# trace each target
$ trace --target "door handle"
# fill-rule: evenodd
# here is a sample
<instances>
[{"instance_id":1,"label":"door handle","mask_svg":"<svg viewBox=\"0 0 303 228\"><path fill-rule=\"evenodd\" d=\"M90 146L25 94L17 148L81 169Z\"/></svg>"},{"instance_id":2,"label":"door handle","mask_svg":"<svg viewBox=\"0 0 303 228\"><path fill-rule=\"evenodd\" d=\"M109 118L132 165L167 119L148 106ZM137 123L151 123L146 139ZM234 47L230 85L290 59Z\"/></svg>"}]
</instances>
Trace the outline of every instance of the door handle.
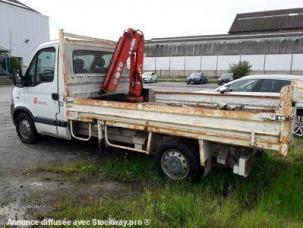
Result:
<instances>
[{"instance_id":1,"label":"door handle","mask_svg":"<svg viewBox=\"0 0 303 228\"><path fill-rule=\"evenodd\" d=\"M59 99L59 94L57 93L52 93L51 95L53 100L58 101Z\"/></svg>"}]
</instances>

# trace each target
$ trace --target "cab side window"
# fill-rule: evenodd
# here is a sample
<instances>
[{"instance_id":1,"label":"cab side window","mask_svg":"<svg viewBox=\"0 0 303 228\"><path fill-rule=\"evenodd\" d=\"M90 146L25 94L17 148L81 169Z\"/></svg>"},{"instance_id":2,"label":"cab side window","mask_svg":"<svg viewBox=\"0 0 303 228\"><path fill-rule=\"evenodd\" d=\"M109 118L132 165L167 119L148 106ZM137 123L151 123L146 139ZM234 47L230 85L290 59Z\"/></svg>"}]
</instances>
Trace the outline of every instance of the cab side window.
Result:
<instances>
[{"instance_id":1,"label":"cab side window","mask_svg":"<svg viewBox=\"0 0 303 228\"><path fill-rule=\"evenodd\" d=\"M28 86L35 86L42 83L52 82L54 78L55 67L56 55L55 48L48 48L40 50L37 54L36 54L31 63L25 76Z\"/></svg>"}]
</instances>

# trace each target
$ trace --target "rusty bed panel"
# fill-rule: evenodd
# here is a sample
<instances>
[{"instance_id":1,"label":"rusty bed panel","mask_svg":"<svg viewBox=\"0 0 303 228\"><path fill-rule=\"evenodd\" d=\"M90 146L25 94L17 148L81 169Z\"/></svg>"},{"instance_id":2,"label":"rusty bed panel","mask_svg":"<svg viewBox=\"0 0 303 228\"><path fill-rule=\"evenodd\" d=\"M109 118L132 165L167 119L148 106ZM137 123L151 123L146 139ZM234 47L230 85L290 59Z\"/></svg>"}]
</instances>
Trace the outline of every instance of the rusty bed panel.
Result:
<instances>
[{"instance_id":1,"label":"rusty bed panel","mask_svg":"<svg viewBox=\"0 0 303 228\"><path fill-rule=\"evenodd\" d=\"M275 150L279 151L280 147L279 138L273 135L268 135L256 134L254 143L252 140L252 133L247 131L245 132L234 131L232 130L214 129L198 127L192 127L173 124L156 122L148 122L140 120L132 120L128 118L123 118L111 117L107 115L103 116L92 114L77 114L80 115L76 118L74 112L69 112L68 118L72 120L77 120L87 122L91 122L92 119L100 119L104 121L109 126L119 127L136 130L147 131L151 131L155 133L165 134L175 136L188 137L190 138L203 139L215 142L219 142L228 144L245 146L249 147L254 146L260 148Z\"/></svg>"},{"instance_id":2,"label":"rusty bed panel","mask_svg":"<svg viewBox=\"0 0 303 228\"><path fill-rule=\"evenodd\" d=\"M282 126L280 121L274 121L270 118L276 114L272 112L258 112L222 110L218 109L196 107L180 106L152 103L147 103L139 104L96 100L76 98L71 102L67 104L67 118L72 120L85 121L91 122L94 119L103 120L110 126L122 127L132 129L150 131L158 133L201 139L217 142L222 142L235 145L250 146L254 146L260 148L281 151L280 135Z\"/></svg>"},{"instance_id":3,"label":"rusty bed panel","mask_svg":"<svg viewBox=\"0 0 303 228\"><path fill-rule=\"evenodd\" d=\"M286 156L292 139L292 121L294 112L293 108L294 90L294 86L288 86L282 89L281 98L272 97L275 102L276 106L271 105L267 111L265 106L260 109L250 110L224 110L222 106L221 108L205 107L200 107L182 104L148 103L130 103L98 100L79 98L70 98L67 104L67 119L89 122L95 119L104 121L108 126L119 127L137 130L148 131L164 134L209 140L215 142L221 142L234 145L238 145L278 151ZM259 99L260 105L263 97L253 99ZM251 103L257 107L261 106ZM215 104L215 98L212 98Z\"/></svg>"},{"instance_id":4,"label":"rusty bed panel","mask_svg":"<svg viewBox=\"0 0 303 228\"><path fill-rule=\"evenodd\" d=\"M158 103L179 104L201 106L212 106L215 108L222 108L224 107L234 109L260 110L266 110L270 111L276 109L279 105L280 101L280 97L278 94L269 96L267 95L247 95L246 96L244 92L241 96L230 94L220 94L216 92L185 93L165 92L154 92L155 96L155 101Z\"/></svg>"},{"instance_id":5,"label":"rusty bed panel","mask_svg":"<svg viewBox=\"0 0 303 228\"><path fill-rule=\"evenodd\" d=\"M126 109L146 111L155 112L163 112L167 113L188 115L207 116L213 117L220 116L227 116L230 118L245 119L249 118L253 118L257 113L262 111L257 110L253 111L253 110L249 111L241 110L228 110L212 108L191 106L185 105L166 104L149 102L143 103L134 103L120 102L100 100L92 99L88 99L76 97L76 98L72 99L74 104L83 105L99 106L106 107L110 107L120 109ZM274 113L274 109L273 111L272 107L268 113Z\"/></svg>"}]
</instances>

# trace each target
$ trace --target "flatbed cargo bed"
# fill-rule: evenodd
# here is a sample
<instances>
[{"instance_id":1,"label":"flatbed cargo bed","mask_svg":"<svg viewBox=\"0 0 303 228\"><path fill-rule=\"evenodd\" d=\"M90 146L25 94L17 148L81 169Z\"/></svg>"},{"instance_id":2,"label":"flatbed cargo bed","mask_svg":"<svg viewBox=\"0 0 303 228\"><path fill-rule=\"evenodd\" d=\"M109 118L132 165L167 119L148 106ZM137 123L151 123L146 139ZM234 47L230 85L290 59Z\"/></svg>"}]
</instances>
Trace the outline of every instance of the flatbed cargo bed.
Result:
<instances>
[{"instance_id":1,"label":"flatbed cargo bed","mask_svg":"<svg viewBox=\"0 0 303 228\"><path fill-rule=\"evenodd\" d=\"M215 93L175 93L153 92L151 102L135 103L131 103L115 101L99 100L97 89L101 86L102 78L100 75L96 76L76 75L69 71L65 71L66 91L66 114L68 120L77 121L92 122L98 119L108 126L131 129L163 134L207 140L209 141L277 151L284 155L288 152L289 145L292 139L291 129L294 112L292 105L293 99L293 86L285 87L280 96L248 96L236 97L232 95L222 95ZM105 48L105 50L114 49L114 42L99 40L82 41L86 37L80 37L62 33L60 41L61 51L68 50L69 51L79 48L96 46L100 49ZM71 93L75 86L81 86L82 91L86 90L86 94L95 94L96 97L87 98L87 95ZM61 53L61 56L69 56L69 53ZM69 64L62 59L64 67ZM91 83L95 84L92 90Z\"/></svg>"},{"instance_id":2,"label":"flatbed cargo bed","mask_svg":"<svg viewBox=\"0 0 303 228\"><path fill-rule=\"evenodd\" d=\"M117 92L101 96L99 93L105 74L75 73L73 69L72 59L76 50L96 50L114 53L115 42L106 40L96 39L65 33L61 30L59 43L60 51L60 62L64 83L64 100L66 116L73 138L86 141L93 137L97 137L101 146L103 139L108 146L149 154L160 146L167 138L180 138L194 140L193 143L198 145L200 165L205 168L205 173L209 172L213 158L217 158L217 162L232 167L235 173L247 176L256 151L261 150L272 150L286 156L293 138L292 134L295 112L294 104L302 98L303 81L296 81L282 89L280 94L244 94L237 96L230 94L222 94L214 92L195 93L157 92L150 89L144 89L144 103L130 103L121 97L125 96L128 91L128 77L122 77ZM235 148L246 148L252 152L235 152L220 147L211 151L209 144L233 146ZM125 143L131 145L125 147Z\"/></svg>"}]
</instances>

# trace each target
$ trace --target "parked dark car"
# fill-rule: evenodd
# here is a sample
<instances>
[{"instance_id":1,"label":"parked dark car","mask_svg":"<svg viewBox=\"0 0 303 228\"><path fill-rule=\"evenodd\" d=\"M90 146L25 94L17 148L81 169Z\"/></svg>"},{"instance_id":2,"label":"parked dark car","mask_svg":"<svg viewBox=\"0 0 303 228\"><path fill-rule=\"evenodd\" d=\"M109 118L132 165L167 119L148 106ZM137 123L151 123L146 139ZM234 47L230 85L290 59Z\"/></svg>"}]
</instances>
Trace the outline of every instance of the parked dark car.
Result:
<instances>
[{"instance_id":1,"label":"parked dark car","mask_svg":"<svg viewBox=\"0 0 303 228\"><path fill-rule=\"evenodd\" d=\"M186 82L188 84L206 84L208 81L206 77L203 72L199 72L197 73L192 73L187 77Z\"/></svg>"},{"instance_id":2,"label":"parked dark car","mask_svg":"<svg viewBox=\"0 0 303 228\"><path fill-rule=\"evenodd\" d=\"M229 82L233 80L233 73L223 73L223 75L219 77L218 81L218 85L222 85Z\"/></svg>"}]
</instances>

